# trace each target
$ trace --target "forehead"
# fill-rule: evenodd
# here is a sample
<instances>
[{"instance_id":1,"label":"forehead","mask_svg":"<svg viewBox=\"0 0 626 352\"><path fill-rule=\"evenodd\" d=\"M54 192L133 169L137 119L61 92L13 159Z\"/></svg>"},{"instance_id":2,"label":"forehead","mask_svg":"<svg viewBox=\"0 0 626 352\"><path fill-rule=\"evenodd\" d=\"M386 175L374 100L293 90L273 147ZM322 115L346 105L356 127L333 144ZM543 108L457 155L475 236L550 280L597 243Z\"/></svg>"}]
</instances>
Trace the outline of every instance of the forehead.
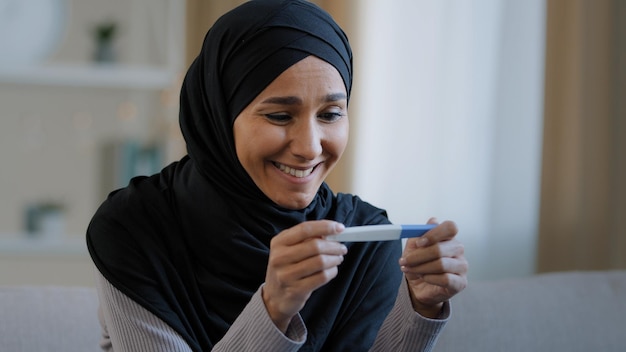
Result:
<instances>
[{"instance_id":1,"label":"forehead","mask_svg":"<svg viewBox=\"0 0 626 352\"><path fill-rule=\"evenodd\" d=\"M346 93L346 89L344 83L340 74L334 66L314 56L308 56L308 57L296 63L283 72L266 87L259 95L259 97L274 94L286 94L298 92L308 93L312 94L316 91L322 91L326 94L330 93Z\"/></svg>"}]
</instances>

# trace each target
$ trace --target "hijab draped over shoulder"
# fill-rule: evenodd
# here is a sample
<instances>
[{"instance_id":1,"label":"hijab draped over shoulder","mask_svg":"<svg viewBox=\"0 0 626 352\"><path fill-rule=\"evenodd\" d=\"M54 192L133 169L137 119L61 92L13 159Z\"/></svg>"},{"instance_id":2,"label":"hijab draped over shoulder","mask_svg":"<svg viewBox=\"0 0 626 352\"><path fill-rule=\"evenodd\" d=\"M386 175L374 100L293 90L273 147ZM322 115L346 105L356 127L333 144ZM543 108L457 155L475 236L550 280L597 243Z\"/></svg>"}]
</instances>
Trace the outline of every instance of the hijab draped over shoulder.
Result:
<instances>
[{"instance_id":1,"label":"hijab draped over shoulder","mask_svg":"<svg viewBox=\"0 0 626 352\"><path fill-rule=\"evenodd\" d=\"M94 216L87 231L88 249L97 269L116 288L164 321L179 333L194 351L209 351L223 336L264 281L271 238L283 230L307 220L332 219L350 226L388 222L385 212L351 195L334 194L324 182L311 203L305 209L291 210L279 207L261 192L238 161L233 136L233 120L265 87L290 66L310 55L317 56L334 66L342 77L349 96L352 83L352 53L345 34L327 13L307 1L291 0L258 0L245 3L220 18L208 32L199 55L190 66L182 86L180 102L180 124L189 154L151 177L135 177L126 188L112 192ZM401 276L396 263L400 255L399 241L376 243L355 243L350 246L337 278L314 292L301 313L308 330L304 351L360 350L358 346L371 344L382 321L393 304ZM364 302L369 293L378 299Z\"/></svg>"}]
</instances>

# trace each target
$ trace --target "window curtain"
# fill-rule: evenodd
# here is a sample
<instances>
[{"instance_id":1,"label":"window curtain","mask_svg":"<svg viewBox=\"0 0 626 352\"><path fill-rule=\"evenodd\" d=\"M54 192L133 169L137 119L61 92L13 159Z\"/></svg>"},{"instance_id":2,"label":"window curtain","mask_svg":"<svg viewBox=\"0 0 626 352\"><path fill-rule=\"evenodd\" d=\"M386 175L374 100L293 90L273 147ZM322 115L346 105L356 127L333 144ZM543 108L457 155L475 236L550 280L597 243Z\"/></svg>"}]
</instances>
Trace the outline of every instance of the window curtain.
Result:
<instances>
[{"instance_id":1,"label":"window curtain","mask_svg":"<svg viewBox=\"0 0 626 352\"><path fill-rule=\"evenodd\" d=\"M545 0L481 0L467 1L445 0L395 0L389 1L365 0L360 3L354 40L355 54L355 99L350 108L352 150L350 190L376 205L386 208L394 223L422 223L432 216L457 222L471 267L470 280L481 280L530 275L535 271L539 205L543 100Z\"/></svg>"},{"instance_id":2,"label":"window curtain","mask_svg":"<svg viewBox=\"0 0 626 352\"><path fill-rule=\"evenodd\" d=\"M619 0L547 0L547 37L546 56L544 134L538 257L537 269L541 272L563 270L594 270L626 268L626 2Z\"/></svg>"}]
</instances>

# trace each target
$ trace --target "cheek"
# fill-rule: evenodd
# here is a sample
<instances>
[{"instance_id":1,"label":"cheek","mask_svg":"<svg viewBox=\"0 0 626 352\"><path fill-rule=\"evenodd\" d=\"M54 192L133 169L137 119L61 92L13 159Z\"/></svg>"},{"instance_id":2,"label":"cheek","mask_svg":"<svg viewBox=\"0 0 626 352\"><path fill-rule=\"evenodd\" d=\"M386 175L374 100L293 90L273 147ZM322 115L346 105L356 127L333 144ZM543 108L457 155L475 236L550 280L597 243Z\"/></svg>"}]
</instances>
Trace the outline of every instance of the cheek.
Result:
<instances>
[{"instance_id":1,"label":"cheek","mask_svg":"<svg viewBox=\"0 0 626 352\"><path fill-rule=\"evenodd\" d=\"M249 164L254 154L255 149L254 146L256 137L253 131L254 129L250 128L245 124L237 119L234 126L233 131L235 144L235 148L236 154L240 162L248 172Z\"/></svg>"},{"instance_id":2,"label":"cheek","mask_svg":"<svg viewBox=\"0 0 626 352\"><path fill-rule=\"evenodd\" d=\"M235 130L235 145L237 157L250 174L250 168L263 164L265 158L269 157L275 153L280 149L280 144L284 137L280 129L260 124L262 125L249 125L248 128Z\"/></svg>"},{"instance_id":3,"label":"cheek","mask_svg":"<svg viewBox=\"0 0 626 352\"><path fill-rule=\"evenodd\" d=\"M339 157L342 155L347 146L349 137L349 125L346 118L346 120L341 122L341 125L337 126L333 126L334 128L330 129L328 135L327 144L327 148L328 152Z\"/></svg>"}]
</instances>

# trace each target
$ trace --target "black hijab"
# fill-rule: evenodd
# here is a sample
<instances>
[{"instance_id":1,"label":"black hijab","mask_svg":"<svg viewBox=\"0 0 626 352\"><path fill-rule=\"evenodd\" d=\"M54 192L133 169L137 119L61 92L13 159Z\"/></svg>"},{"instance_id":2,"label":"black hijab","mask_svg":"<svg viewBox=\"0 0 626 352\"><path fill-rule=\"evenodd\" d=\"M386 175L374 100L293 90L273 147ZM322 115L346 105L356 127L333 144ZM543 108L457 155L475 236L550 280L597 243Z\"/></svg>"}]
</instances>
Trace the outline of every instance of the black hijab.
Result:
<instances>
[{"instance_id":1,"label":"black hijab","mask_svg":"<svg viewBox=\"0 0 626 352\"><path fill-rule=\"evenodd\" d=\"M235 151L232 126L235 118L247 104L281 73L295 63L310 55L316 56L333 65L341 75L349 95L352 82L352 55L346 36L327 13L309 2L296 0L250 1L221 17L207 34L201 52L188 70L181 92L180 125L188 147L188 156L166 167L158 175L134 178L126 188L113 192L97 211L87 231L87 243L92 259L103 276L118 289L167 323L180 334L194 351L209 351L223 336L264 280L271 238L281 231L306 220L333 219L350 226L388 222L385 212L351 195L334 193L323 183L310 205L300 210L283 209L275 204L260 191L238 161ZM401 275L396 264L401 248L399 242L352 244L336 279L314 292L301 313L308 330L307 342L301 351L362 350L371 345L382 321L393 304Z\"/></svg>"},{"instance_id":2,"label":"black hijab","mask_svg":"<svg viewBox=\"0 0 626 352\"><path fill-rule=\"evenodd\" d=\"M217 185L234 196L244 195L253 200L264 197L241 166L236 155L232 130L234 119L259 93L281 73L295 63L310 55L314 55L332 64L340 73L346 86L346 92L350 95L352 80L352 53L346 36L329 15L314 5L305 1L273 1L250 1L221 17L208 32L201 52L188 71L181 94L181 128L186 141L189 154L204 175ZM214 165L220 165L220 172L215 172Z\"/></svg>"}]
</instances>

